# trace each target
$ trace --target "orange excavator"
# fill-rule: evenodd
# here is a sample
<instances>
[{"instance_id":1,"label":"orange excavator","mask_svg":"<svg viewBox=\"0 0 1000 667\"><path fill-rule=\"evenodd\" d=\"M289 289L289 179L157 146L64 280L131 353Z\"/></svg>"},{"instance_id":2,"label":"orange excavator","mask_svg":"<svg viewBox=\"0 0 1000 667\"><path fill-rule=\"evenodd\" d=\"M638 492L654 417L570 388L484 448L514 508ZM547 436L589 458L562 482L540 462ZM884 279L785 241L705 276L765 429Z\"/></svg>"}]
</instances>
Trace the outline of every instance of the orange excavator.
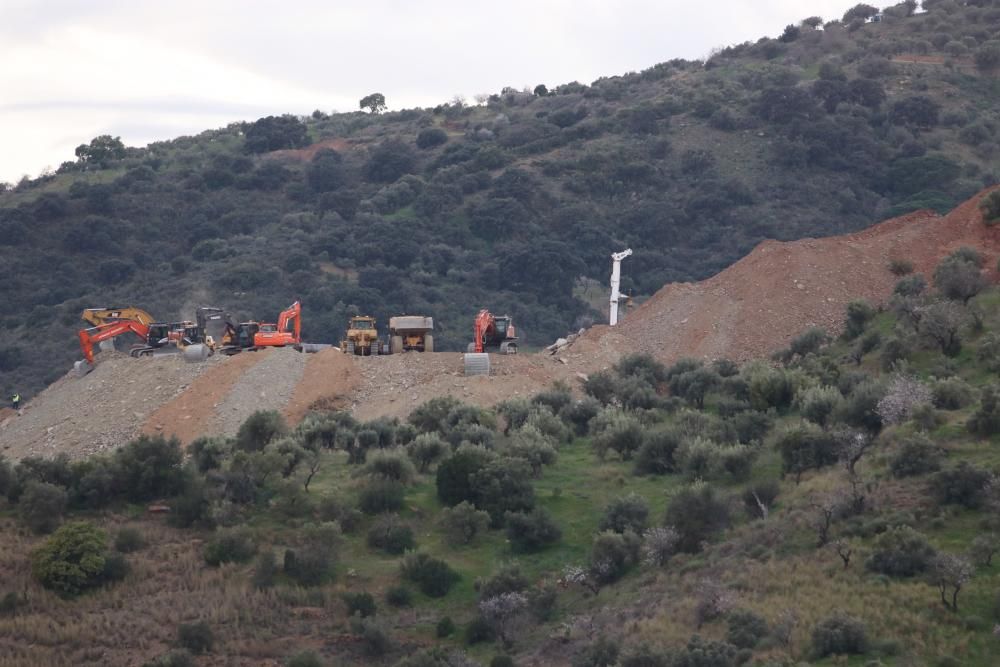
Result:
<instances>
[{"instance_id":1,"label":"orange excavator","mask_svg":"<svg viewBox=\"0 0 1000 667\"><path fill-rule=\"evenodd\" d=\"M482 353L487 352L489 348L498 349L500 354L517 354L517 338L512 319L509 315L495 316L489 311L483 308L476 317L474 324L474 341L468 345L468 353Z\"/></svg>"},{"instance_id":2,"label":"orange excavator","mask_svg":"<svg viewBox=\"0 0 1000 667\"><path fill-rule=\"evenodd\" d=\"M299 301L295 301L290 307L280 313L277 324L261 323L253 337L254 347L283 347L289 345L299 345L301 341L301 305Z\"/></svg>"}]
</instances>

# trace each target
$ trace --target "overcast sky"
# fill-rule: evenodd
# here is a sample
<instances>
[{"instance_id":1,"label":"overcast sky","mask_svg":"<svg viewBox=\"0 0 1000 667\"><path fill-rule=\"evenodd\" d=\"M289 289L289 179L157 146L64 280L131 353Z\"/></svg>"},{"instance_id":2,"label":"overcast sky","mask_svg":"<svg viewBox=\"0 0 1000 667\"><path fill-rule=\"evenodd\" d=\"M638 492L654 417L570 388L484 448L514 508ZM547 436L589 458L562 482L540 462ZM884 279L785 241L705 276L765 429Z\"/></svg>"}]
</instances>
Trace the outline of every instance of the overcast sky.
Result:
<instances>
[{"instance_id":1,"label":"overcast sky","mask_svg":"<svg viewBox=\"0 0 1000 667\"><path fill-rule=\"evenodd\" d=\"M272 114L355 110L362 95L382 91L391 109L436 105L457 95L498 92L503 86L557 85L640 70L671 58L703 59L713 48L779 34L785 25L813 15L837 19L858 0L533 0L409 0L283 0L0 0L0 181L16 182L24 173L33 176L74 157L73 148L99 134L120 135L126 144L136 146Z\"/></svg>"}]
</instances>

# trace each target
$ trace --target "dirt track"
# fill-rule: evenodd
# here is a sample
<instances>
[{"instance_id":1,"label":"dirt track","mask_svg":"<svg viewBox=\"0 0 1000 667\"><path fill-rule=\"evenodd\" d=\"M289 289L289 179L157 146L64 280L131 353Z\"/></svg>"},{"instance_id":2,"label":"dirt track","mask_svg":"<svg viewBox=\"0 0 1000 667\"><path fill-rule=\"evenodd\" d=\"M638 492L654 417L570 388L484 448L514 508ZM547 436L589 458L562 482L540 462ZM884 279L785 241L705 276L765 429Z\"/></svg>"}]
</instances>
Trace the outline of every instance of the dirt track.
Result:
<instances>
[{"instance_id":1,"label":"dirt track","mask_svg":"<svg viewBox=\"0 0 1000 667\"><path fill-rule=\"evenodd\" d=\"M610 366L624 353L644 350L667 362L686 356L743 360L771 353L809 326L820 326L835 334L841 329L845 305L856 297L884 303L898 279L888 268L892 259L907 259L929 279L938 260L963 244L978 248L985 256L992 281L1000 246L1000 230L983 226L976 197L943 217L930 212L918 212L879 224L858 234L785 243L766 241L725 271L701 283L669 284L629 315L619 327L595 326L554 356L544 353L506 357L492 355L492 376L465 378L460 353L408 354L369 358L348 357L334 348L306 356L287 350L242 354L232 358L214 357L204 364L187 364L175 357L136 361L120 355L101 356L97 368L84 379L66 375L24 406L23 415L0 422L0 452L9 458L65 452L75 457L117 446L140 433L170 432L186 442L202 434L232 435L244 417L259 408L279 409L295 424L310 408L350 408L361 420L383 415L405 417L413 407L433 397L447 395L486 406L512 396L529 396L559 380L574 386L590 372Z\"/></svg>"}]
</instances>

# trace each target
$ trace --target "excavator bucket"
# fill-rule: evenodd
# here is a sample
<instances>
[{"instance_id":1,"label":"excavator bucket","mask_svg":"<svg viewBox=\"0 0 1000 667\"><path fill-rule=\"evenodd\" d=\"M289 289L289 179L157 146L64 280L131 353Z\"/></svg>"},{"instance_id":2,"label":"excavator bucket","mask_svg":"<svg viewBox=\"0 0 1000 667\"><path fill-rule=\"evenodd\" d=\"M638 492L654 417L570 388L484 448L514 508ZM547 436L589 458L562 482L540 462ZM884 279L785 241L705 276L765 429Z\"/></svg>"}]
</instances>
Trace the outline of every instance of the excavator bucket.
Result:
<instances>
[{"instance_id":1,"label":"excavator bucket","mask_svg":"<svg viewBox=\"0 0 1000 667\"><path fill-rule=\"evenodd\" d=\"M464 372L465 376L490 375L490 359L488 353L467 353L463 355L464 359Z\"/></svg>"},{"instance_id":2,"label":"excavator bucket","mask_svg":"<svg viewBox=\"0 0 1000 667\"><path fill-rule=\"evenodd\" d=\"M89 363L85 360L79 360L74 363L74 374L78 377L83 377L88 374L92 371L94 367Z\"/></svg>"}]
</instances>

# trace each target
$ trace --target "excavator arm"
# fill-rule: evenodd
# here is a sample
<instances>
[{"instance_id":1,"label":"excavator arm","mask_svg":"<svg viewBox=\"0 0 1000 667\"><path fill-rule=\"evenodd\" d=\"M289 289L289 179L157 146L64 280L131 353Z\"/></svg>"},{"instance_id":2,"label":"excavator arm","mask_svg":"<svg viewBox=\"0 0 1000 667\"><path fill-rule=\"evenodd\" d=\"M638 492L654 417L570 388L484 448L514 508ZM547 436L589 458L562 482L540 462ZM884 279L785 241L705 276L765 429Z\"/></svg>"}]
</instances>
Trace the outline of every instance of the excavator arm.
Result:
<instances>
[{"instance_id":1,"label":"excavator arm","mask_svg":"<svg viewBox=\"0 0 1000 667\"><path fill-rule=\"evenodd\" d=\"M293 342L297 343L301 342L301 303L297 301L279 315L278 324L278 332L293 332Z\"/></svg>"},{"instance_id":2,"label":"excavator arm","mask_svg":"<svg viewBox=\"0 0 1000 667\"><path fill-rule=\"evenodd\" d=\"M88 329L80 330L78 333L81 349L87 362L92 365L94 361L93 346L104 340L108 340L129 332L133 333L145 341L149 332L149 327L139 321L124 319L126 320L112 321Z\"/></svg>"},{"instance_id":3,"label":"excavator arm","mask_svg":"<svg viewBox=\"0 0 1000 667\"><path fill-rule=\"evenodd\" d=\"M84 310L81 315L81 319L95 327L123 320L132 320L144 325L149 325L156 321L152 315L143 309L134 307L125 307L121 308L89 308Z\"/></svg>"}]
</instances>

